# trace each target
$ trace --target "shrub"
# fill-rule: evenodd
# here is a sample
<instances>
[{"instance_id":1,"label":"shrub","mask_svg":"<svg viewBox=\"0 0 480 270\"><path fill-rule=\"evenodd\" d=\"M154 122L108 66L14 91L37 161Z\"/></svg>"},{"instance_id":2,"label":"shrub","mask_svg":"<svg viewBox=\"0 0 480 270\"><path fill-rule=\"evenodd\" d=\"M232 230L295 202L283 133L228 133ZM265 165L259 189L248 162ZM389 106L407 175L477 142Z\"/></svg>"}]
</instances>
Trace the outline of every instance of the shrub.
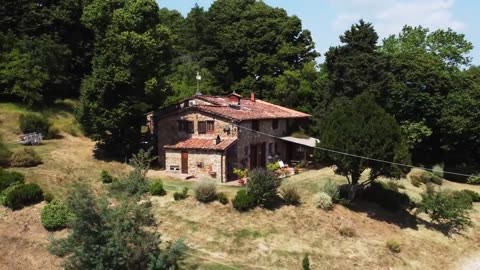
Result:
<instances>
[{"instance_id":1,"label":"shrub","mask_svg":"<svg viewBox=\"0 0 480 270\"><path fill-rule=\"evenodd\" d=\"M444 176L444 169L442 164L435 164L432 168L432 174L438 177L439 178L443 178Z\"/></svg>"},{"instance_id":2,"label":"shrub","mask_svg":"<svg viewBox=\"0 0 480 270\"><path fill-rule=\"evenodd\" d=\"M274 162L272 163L268 163L267 165L267 169L274 172L280 168L280 164L279 166L278 162Z\"/></svg>"},{"instance_id":3,"label":"shrub","mask_svg":"<svg viewBox=\"0 0 480 270\"><path fill-rule=\"evenodd\" d=\"M48 130L48 131L45 136L46 139L52 139L59 138L60 136L60 130L59 128L55 126L51 126Z\"/></svg>"},{"instance_id":4,"label":"shrub","mask_svg":"<svg viewBox=\"0 0 480 270\"><path fill-rule=\"evenodd\" d=\"M8 207L15 210L20 209L28 205L37 203L43 200L43 193L40 187L37 184L31 183L29 184L19 184L11 186L4 191L4 195L3 204Z\"/></svg>"},{"instance_id":5,"label":"shrub","mask_svg":"<svg viewBox=\"0 0 480 270\"><path fill-rule=\"evenodd\" d=\"M163 186L163 182L160 180L154 180L150 183L149 188L149 192L154 196L165 196L167 193Z\"/></svg>"},{"instance_id":6,"label":"shrub","mask_svg":"<svg viewBox=\"0 0 480 270\"><path fill-rule=\"evenodd\" d=\"M217 199L220 203L224 205L228 204L229 201L226 195L222 192L221 192L217 194Z\"/></svg>"},{"instance_id":7,"label":"shrub","mask_svg":"<svg viewBox=\"0 0 480 270\"><path fill-rule=\"evenodd\" d=\"M409 197L410 203L410 207L412 208L417 207L421 204L422 200L422 196L418 193L411 191L406 191L405 194Z\"/></svg>"},{"instance_id":8,"label":"shrub","mask_svg":"<svg viewBox=\"0 0 480 270\"><path fill-rule=\"evenodd\" d=\"M119 179L115 181L109 186L109 190L118 195L122 195L133 196L141 195L149 191L149 186L147 181L140 173L136 171L132 171L126 178Z\"/></svg>"},{"instance_id":9,"label":"shrub","mask_svg":"<svg viewBox=\"0 0 480 270\"><path fill-rule=\"evenodd\" d=\"M247 177L248 173L248 169L247 168L243 169L238 168L234 168L233 171L233 173L237 175L240 179L241 178Z\"/></svg>"},{"instance_id":10,"label":"shrub","mask_svg":"<svg viewBox=\"0 0 480 270\"><path fill-rule=\"evenodd\" d=\"M43 208L41 214L41 220L44 227L48 230L57 230L66 228L70 225L74 218L73 214L67 206L60 200L54 199Z\"/></svg>"},{"instance_id":11,"label":"shrub","mask_svg":"<svg viewBox=\"0 0 480 270\"><path fill-rule=\"evenodd\" d=\"M42 163L41 159L35 151L31 148L24 148L22 149L17 151L12 155L11 160L11 166L18 167L31 167L36 166Z\"/></svg>"},{"instance_id":12,"label":"shrub","mask_svg":"<svg viewBox=\"0 0 480 270\"><path fill-rule=\"evenodd\" d=\"M444 180L440 177L436 175L434 175L432 176L430 181L435 184L440 185L442 185L443 181Z\"/></svg>"},{"instance_id":13,"label":"shrub","mask_svg":"<svg viewBox=\"0 0 480 270\"><path fill-rule=\"evenodd\" d=\"M238 191L233 201L232 202L233 206L236 210L240 212L244 212L249 210L255 208L256 204L255 198L249 193L247 194L246 190L241 190L239 191Z\"/></svg>"},{"instance_id":14,"label":"shrub","mask_svg":"<svg viewBox=\"0 0 480 270\"><path fill-rule=\"evenodd\" d=\"M310 266L309 257L306 253L302 261L302 264L303 270L310 270Z\"/></svg>"},{"instance_id":15,"label":"shrub","mask_svg":"<svg viewBox=\"0 0 480 270\"><path fill-rule=\"evenodd\" d=\"M102 183L111 183L113 182L113 178L106 170L102 170L100 176Z\"/></svg>"},{"instance_id":16,"label":"shrub","mask_svg":"<svg viewBox=\"0 0 480 270\"><path fill-rule=\"evenodd\" d=\"M413 186L418 187L422 184L422 182L418 176L416 175L411 175L410 177L410 181Z\"/></svg>"},{"instance_id":17,"label":"shrub","mask_svg":"<svg viewBox=\"0 0 480 270\"><path fill-rule=\"evenodd\" d=\"M468 184L479 185L480 185L480 174L475 174L477 175L473 175L468 178L467 181Z\"/></svg>"},{"instance_id":18,"label":"shrub","mask_svg":"<svg viewBox=\"0 0 480 270\"><path fill-rule=\"evenodd\" d=\"M26 113L28 114L24 114L20 115L19 120L19 126L20 130L24 133L31 133L35 132L40 133L44 136L47 136L49 129L51 125L48 120L44 117L38 114L32 113Z\"/></svg>"},{"instance_id":19,"label":"shrub","mask_svg":"<svg viewBox=\"0 0 480 270\"><path fill-rule=\"evenodd\" d=\"M184 187L182 191L183 192L175 192L173 195L175 201L182 200L186 199L188 196L188 188L186 187Z\"/></svg>"},{"instance_id":20,"label":"shrub","mask_svg":"<svg viewBox=\"0 0 480 270\"><path fill-rule=\"evenodd\" d=\"M0 192L1 192L16 183L23 184L24 182L24 176L22 173L14 171L8 171L0 169Z\"/></svg>"},{"instance_id":21,"label":"shrub","mask_svg":"<svg viewBox=\"0 0 480 270\"><path fill-rule=\"evenodd\" d=\"M316 194L314 198L316 206L324 210L329 210L333 209L333 204L332 199L329 194L328 194L324 192L320 192Z\"/></svg>"},{"instance_id":22,"label":"shrub","mask_svg":"<svg viewBox=\"0 0 480 270\"><path fill-rule=\"evenodd\" d=\"M48 203L49 203L55 199L53 195L54 194L52 194L48 192L46 193L44 193L44 200Z\"/></svg>"},{"instance_id":23,"label":"shrub","mask_svg":"<svg viewBox=\"0 0 480 270\"><path fill-rule=\"evenodd\" d=\"M477 192L470 190L465 189L465 190L460 191L466 194L472 198L470 199L474 202L480 202L480 194Z\"/></svg>"},{"instance_id":24,"label":"shrub","mask_svg":"<svg viewBox=\"0 0 480 270\"><path fill-rule=\"evenodd\" d=\"M333 203L339 202L340 198L340 190L338 185L330 179L324 184L324 185L322 189L323 192L329 195ZM347 199L348 197L348 193L346 197Z\"/></svg>"},{"instance_id":25,"label":"shrub","mask_svg":"<svg viewBox=\"0 0 480 270\"><path fill-rule=\"evenodd\" d=\"M357 234L354 228L350 227L341 227L339 230L340 235L341 235L345 237L353 237L357 236Z\"/></svg>"},{"instance_id":26,"label":"shrub","mask_svg":"<svg viewBox=\"0 0 480 270\"><path fill-rule=\"evenodd\" d=\"M398 192L398 188L392 188L388 185L384 183L375 181L370 184L366 189L359 193L359 197L365 200L369 201L374 202L388 210L396 211L408 208L411 204L409 197L406 194Z\"/></svg>"},{"instance_id":27,"label":"shrub","mask_svg":"<svg viewBox=\"0 0 480 270\"><path fill-rule=\"evenodd\" d=\"M276 176L274 172L268 170L262 169L256 169L249 172L250 177L247 188L249 195L252 195L255 200L257 205L262 205L275 199L277 195L277 189L281 184L281 180Z\"/></svg>"},{"instance_id":28,"label":"shrub","mask_svg":"<svg viewBox=\"0 0 480 270\"><path fill-rule=\"evenodd\" d=\"M195 197L198 201L206 203L216 200L217 196L217 194L216 183L212 181L203 181L195 185L194 192Z\"/></svg>"},{"instance_id":29,"label":"shrub","mask_svg":"<svg viewBox=\"0 0 480 270\"><path fill-rule=\"evenodd\" d=\"M423 212L429 215L432 221L437 223L443 226L449 230L459 230L463 229L467 226L471 225L471 221L469 215L469 211L472 207L472 201L470 196L469 196L462 192L453 193L443 192L436 192L432 187L428 187L426 191L422 195L422 202L416 212ZM463 193L463 195L459 194Z\"/></svg>"},{"instance_id":30,"label":"shrub","mask_svg":"<svg viewBox=\"0 0 480 270\"><path fill-rule=\"evenodd\" d=\"M301 202L301 198L296 188L294 187L283 187L280 191L280 193L284 201L287 205L299 205Z\"/></svg>"},{"instance_id":31,"label":"shrub","mask_svg":"<svg viewBox=\"0 0 480 270\"><path fill-rule=\"evenodd\" d=\"M391 251L395 253L399 253L401 251L401 247L399 243L397 241L390 239L392 240L388 240L386 243L387 248Z\"/></svg>"}]
</instances>

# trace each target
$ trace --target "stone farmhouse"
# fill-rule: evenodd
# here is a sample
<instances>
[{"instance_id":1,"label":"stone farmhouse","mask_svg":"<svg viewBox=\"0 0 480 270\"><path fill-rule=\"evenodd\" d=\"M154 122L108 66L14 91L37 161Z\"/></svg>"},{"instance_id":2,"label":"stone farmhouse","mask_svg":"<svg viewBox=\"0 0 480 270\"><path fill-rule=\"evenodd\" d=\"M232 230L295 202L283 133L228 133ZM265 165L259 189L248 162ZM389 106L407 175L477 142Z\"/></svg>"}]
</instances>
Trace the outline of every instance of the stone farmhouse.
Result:
<instances>
[{"instance_id":1,"label":"stone farmhouse","mask_svg":"<svg viewBox=\"0 0 480 270\"><path fill-rule=\"evenodd\" d=\"M244 168L253 169L259 167L264 167L270 162L281 160L288 162L310 159L316 141L311 139L302 139L286 136L301 126L308 124L310 115L260 100L256 98L253 92L249 98L243 98L239 94L233 93L227 96L211 96L198 94L166 109L147 115L148 125L153 131L159 158L159 165L169 171L194 176L207 175L222 182L230 181L237 177L232 173L234 168Z\"/></svg>"}]
</instances>

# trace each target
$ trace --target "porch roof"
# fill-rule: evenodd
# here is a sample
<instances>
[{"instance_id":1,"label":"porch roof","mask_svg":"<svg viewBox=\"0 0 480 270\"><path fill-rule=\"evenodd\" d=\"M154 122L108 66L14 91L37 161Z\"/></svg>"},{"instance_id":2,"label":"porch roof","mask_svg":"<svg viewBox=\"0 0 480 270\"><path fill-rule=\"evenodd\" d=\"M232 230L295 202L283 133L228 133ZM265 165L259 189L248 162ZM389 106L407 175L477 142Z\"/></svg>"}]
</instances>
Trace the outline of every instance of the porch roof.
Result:
<instances>
[{"instance_id":1,"label":"porch roof","mask_svg":"<svg viewBox=\"0 0 480 270\"><path fill-rule=\"evenodd\" d=\"M165 145L163 149L189 149L206 150L223 151L227 149L237 141L236 139L223 139L217 144L212 143L216 138L190 138L185 140L181 141L176 144L172 145Z\"/></svg>"},{"instance_id":2,"label":"porch roof","mask_svg":"<svg viewBox=\"0 0 480 270\"><path fill-rule=\"evenodd\" d=\"M318 139L310 137L308 138L298 138L290 136L285 136L287 137L281 137L282 140L297 144L309 147L314 148L319 141Z\"/></svg>"}]
</instances>

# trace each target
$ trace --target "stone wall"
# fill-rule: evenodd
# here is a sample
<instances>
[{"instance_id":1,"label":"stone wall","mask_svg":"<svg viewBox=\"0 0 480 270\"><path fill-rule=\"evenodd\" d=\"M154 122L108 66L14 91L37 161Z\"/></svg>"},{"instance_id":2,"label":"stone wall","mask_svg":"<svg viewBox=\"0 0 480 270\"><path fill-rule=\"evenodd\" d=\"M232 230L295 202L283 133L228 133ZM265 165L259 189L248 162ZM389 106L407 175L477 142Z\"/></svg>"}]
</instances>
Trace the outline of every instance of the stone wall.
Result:
<instances>
[{"instance_id":1,"label":"stone wall","mask_svg":"<svg viewBox=\"0 0 480 270\"><path fill-rule=\"evenodd\" d=\"M194 175L197 177L202 176L207 176L212 177L211 172L217 173L215 178L219 181L225 181L226 177L224 169L222 174L222 169L225 168L225 157L222 152L216 151L192 150L187 150L167 149L166 154L166 170L177 173L181 173L181 152L188 152L188 174ZM172 167L177 167L179 170L171 170Z\"/></svg>"},{"instance_id":2,"label":"stone wall","mask_svg":"<svg viewBox=\"0 0 480 270\"><path fill-rule=\"evenodd\" d=\"M166 168L165 165L165 152L163 148L164 145L172 145L177 143L182 140L190 138L214 138L218 135L222 138L237 138L237 131L235 125L232 124L230 120L201 112L191 111L181 113L168 116L160 119L157 123L158 133L157 141L159 160L159 165ZM177 120L186 120L194 122L194 134L189 134L185 132L178 132L177 127ZM214 121L214 133L198 134L198 121ZM228 132L223 130L228 128Z\"/></svg>"},{"instance_id":3,"label":"stone wall","mask_svg":"<svg viewBox=\"0 0 480 270\"><path fill-rule=\"evenodd\" d=\"M250 168L250 144L260 144L265 142L266 146L266 159L265 164L279 160L277 159L285 160L287 155L287 146L284 141L248 130L248 129L252 129L252 121L244 121L240 123L238 140L236 144L237 160L234 166L236 168ZM273 120L259 120L259 131L268 134L279 137L286 136L288 129L288 121L285 119L278 119L278 128L273 130ZM249 128L247 129L242 129L242 127Z\"/></svg>"}]
</instances>

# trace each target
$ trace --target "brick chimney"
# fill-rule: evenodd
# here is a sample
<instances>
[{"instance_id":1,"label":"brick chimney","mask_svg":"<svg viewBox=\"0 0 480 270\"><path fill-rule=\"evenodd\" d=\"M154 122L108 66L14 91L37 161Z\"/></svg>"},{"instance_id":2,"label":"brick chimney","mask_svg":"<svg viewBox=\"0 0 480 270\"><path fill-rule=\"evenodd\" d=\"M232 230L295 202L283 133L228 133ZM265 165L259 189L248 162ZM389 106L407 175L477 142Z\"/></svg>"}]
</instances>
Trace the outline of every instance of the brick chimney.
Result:
<instances>
[{"instance_id":1,"label":"brick chimney","mask_svg":"<svg viewBox=\"0 0 480 270\"><path fill-rule=\"evenodd\" d=\"M231 103L235 104L240 105L241 95L238 94L234 92L230 94L229 93L228 97Z\"/></svg>"},{"instance_id":2,"label":"brick chimney","mask_svg":"<svg viewBox=\"0 0 480 270\"><path fill-rule=\"evenodd\" d=\"M250 100L253 102L257 101L256 100L255 92L251 92L251 95Z\"/></svg>"}]
</instances>

